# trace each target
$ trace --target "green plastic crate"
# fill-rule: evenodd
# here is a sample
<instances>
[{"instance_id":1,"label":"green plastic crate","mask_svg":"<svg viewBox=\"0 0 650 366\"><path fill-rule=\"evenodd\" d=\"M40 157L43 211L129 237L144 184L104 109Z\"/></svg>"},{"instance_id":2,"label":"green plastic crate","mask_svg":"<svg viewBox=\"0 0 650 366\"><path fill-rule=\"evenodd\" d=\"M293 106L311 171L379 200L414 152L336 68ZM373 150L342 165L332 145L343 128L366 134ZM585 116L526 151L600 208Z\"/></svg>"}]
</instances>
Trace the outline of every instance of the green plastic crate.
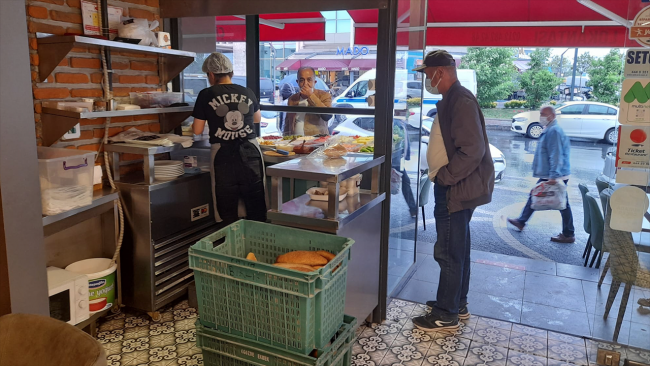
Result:
<instances>
[{"instance_id":1,"label":"green plastic crate","mask_svg":"<svg viewBox=\"0 0 650 366\"><path fill-rule=\"evenodd\" d=\"M202 349L204 366L224 366L228 365L239 366L347 366L351 365L352 348L355 338L356 318L349 316L345 316L343 325L339 328L334 341L320 352L318 358L277 349L269 346L212 330L203 326L197 320L197 346Z\"/></svg>"},{"instance_id":2,"label":"green plastic crate","mask_svg":"<svg viewBox=\"0 0 650 366\"><path fill-rule=\"evenodd\" d=\"M338 330L343 321L347 278L347 266L353 240L338 236L251 221L241 220L199 241L189 249L189 265L194 271L201 324L207 327L291 351L307 354L313 350L322 348ZM295 250L327 250L337 255L324 268L308 273L273 266L277 256ZM246 256L250 251L256 255L258 262L246 260ZM224 239L222 245L214 245Z\"/></svg>"}]
</instances>

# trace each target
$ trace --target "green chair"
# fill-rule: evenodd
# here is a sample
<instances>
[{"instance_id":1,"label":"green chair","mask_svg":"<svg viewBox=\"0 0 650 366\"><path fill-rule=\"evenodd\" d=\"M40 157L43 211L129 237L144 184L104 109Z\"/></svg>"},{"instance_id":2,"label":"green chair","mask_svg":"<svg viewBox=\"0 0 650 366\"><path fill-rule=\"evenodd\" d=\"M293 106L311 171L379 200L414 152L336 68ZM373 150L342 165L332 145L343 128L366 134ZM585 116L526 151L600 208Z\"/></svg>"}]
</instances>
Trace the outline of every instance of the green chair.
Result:
<instances>
[{"instance_id":1,"label":"green chair","mask_svg":"<svg viewBox=\"0 0 650 366\"><path fill-rule=\"evenodd\" d=\"M599 194L604 190L610 188L611 188L609 181L607 177L603 175L600 175L595 181Z\"/></svg>"},{"instance_id":2,"label":"green chair","mask_svg":"<svg viewBox=\"0 0 650 366\"><path fill-rule=\"evenodd\" d=\"M613 280L609 292L603 318L607 319L612 306L621 284L625 284L613 337L613 341L616 342L618 337L631 291L633 286L645 288L650 288L650 268L647 268L640 264L635 245L631 233L612 229L609 224L611 217L611 210L606 210L604 237L609 253L608 263L609 263Z\"/></svg>"},{"instance_id":3,"label":"green chair","mask_svg":"<svg viewBox=\"0 0 650 366\"><path fill-rule=\"evenodd\" d=\"M431 191L432 183L428 176L428 169L425 169L422 174L420 178L419 187L420 192L419 195L419 202L418 204L422 211L422 218L423 222L424 230L426 230L425 207L426 204L428 204Z\"/></svg>"},{"instance_id":4,"label":"green chair","mask_svg":"<svg viewBox=\"0 0 650 366\"><path fill-rule=\"evenodd\" d=\"M590 229L590 243L595 250L590 263L589 267L593 267L594 263L598 257L596 268L599 268L602 258L602 252L604 229L604 218L599 207L597 200L600 197L594 193L588 193L585 198L589 206ZM589 258L589 257L587 254L585 261L585 267Z\"/></svg>"},{"instance_id":5,"label":"green chair","mask_svg":"<svg viewBox=\"0 0 650 366\"><path fill-rule=\"evenodd\" d=\"M587 187L583 182L578 185L582 197L583 207L583 214L584 216L583 227L585 231L589 236L583 253L582 258L586 258L584 266L588 265L586 264L591 251L592 246L591 243L591 227L589 213L589 206L585 198L589 191Z\"/></svg>"}]
</instances>

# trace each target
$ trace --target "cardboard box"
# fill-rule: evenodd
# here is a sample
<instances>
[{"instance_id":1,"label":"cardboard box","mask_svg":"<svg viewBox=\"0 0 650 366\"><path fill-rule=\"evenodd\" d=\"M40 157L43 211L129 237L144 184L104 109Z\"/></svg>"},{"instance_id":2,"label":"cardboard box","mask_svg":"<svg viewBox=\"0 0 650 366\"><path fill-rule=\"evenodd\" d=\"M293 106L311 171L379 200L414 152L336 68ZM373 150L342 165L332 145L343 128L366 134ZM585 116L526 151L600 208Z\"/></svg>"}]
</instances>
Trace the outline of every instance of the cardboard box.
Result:
<instances>
[{"instance_id":1,"label":"cardboard box","mask_svg":"<svg viewBox=\"0 0 650 366\"><path fill-rule=\"evenodd\" d=\"M99 27L98 11L96 2L85 1L81 1L82 18L84 35L103 35L103 34ZM120 24L123 11L121 7L108 6L108 12L110 40L112 40L117 37L119 24Z\"/></svg>"}]
</instances>

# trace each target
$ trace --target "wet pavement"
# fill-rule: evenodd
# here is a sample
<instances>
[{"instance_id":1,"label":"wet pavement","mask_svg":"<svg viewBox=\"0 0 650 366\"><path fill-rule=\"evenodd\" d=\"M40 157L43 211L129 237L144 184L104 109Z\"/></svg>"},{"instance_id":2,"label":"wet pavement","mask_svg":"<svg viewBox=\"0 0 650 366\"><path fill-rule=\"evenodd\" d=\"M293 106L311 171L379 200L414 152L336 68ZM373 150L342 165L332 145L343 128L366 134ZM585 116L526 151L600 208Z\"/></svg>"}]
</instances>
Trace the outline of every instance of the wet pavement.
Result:
<instances>
[{"instance_id":1,"label":"wet pavement","mask_svg":"<svg viewBox=\"0 0 650 366\"><path fill-rule=\"evenodd\" d=\"M538 142L508 131L493 129L488 131L489 142L502 151L506 158L507 166L503 180L496 184L492 203L478 208L475 212L471 224L472 248L476 250L575 265L583 264L582 255L588 235L583 231L583 215L582 202L578 187L578 183L585 183L591 191L596 191L595 180L603 170L605 155L614 148L600 141L582 140L572 140L571 145L571 175L569 183L569 202L572 208L577 241L573 244L560 244L551 242L550 237L558 234L561 230L561 219L559 211L535 212L524 231L520 232L506 225L505 218L518 216L526 201L530 190L535 185L536 179L532 177L532 161ZM415 234L415 220L410 218L403 194L391 195L391 237L414 240ZM420 211L418 218L418 245L429 247L436 241L435 224L433 217L433 196L431 191L430 201L425 207L427 229L424 230ZM415 166L416 158L407 164L413 192L417 192L417 175Z\"/></svg>"}]
</instances>

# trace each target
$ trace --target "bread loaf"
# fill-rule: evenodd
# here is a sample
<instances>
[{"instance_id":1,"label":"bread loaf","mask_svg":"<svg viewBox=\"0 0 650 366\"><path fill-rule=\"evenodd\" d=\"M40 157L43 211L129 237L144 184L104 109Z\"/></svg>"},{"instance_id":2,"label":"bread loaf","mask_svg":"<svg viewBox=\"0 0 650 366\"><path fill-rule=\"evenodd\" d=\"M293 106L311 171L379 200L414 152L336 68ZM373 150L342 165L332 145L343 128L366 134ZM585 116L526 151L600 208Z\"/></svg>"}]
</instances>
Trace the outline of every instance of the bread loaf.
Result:
<instances>
[{"instance_id":1,"label":"bread loaf","mask_svg":"<svg viewBox=\"0 0 650 366\"><path fill-rule=\"evenodd\" d=\"M257 261L257 259L254 253L250 252L246 257L247 260Z\"/></svg>"},{"instance_id":2,"label":"bread loaf","mask_svg":"<svg viewBox=\"0 0 650 366\"><path fill-rule=\"evenodd\" d=\"M320 251L315 252L328 260L328 262L334 259L336 255L331 253L327 251L322 250L318 250Z\"/></svg>"},{"instance_id":3,"label":"bread loaf","mask_svg":"<svg viewBox=\"0 0 650 366\"><path fill-rule=\"evenodd\" d=\"M307 265L302 264L288 263L276 263L273 265L280 267L299 271L304 272L312 272L316 270L312 267Z\"/></svg>"},{"instance_id":4,"label":"bread loaf","mask_svg":"<svg viewBox=\"0 0 650 366\"><path fill-rule=\"evenodd\" d=\"M327 259L316 252L312 251L294 251L278 256L276 263L285 263L302 264L311 266L320 265L324 265L328 263Z\"/></svg>"}]
</instances>

